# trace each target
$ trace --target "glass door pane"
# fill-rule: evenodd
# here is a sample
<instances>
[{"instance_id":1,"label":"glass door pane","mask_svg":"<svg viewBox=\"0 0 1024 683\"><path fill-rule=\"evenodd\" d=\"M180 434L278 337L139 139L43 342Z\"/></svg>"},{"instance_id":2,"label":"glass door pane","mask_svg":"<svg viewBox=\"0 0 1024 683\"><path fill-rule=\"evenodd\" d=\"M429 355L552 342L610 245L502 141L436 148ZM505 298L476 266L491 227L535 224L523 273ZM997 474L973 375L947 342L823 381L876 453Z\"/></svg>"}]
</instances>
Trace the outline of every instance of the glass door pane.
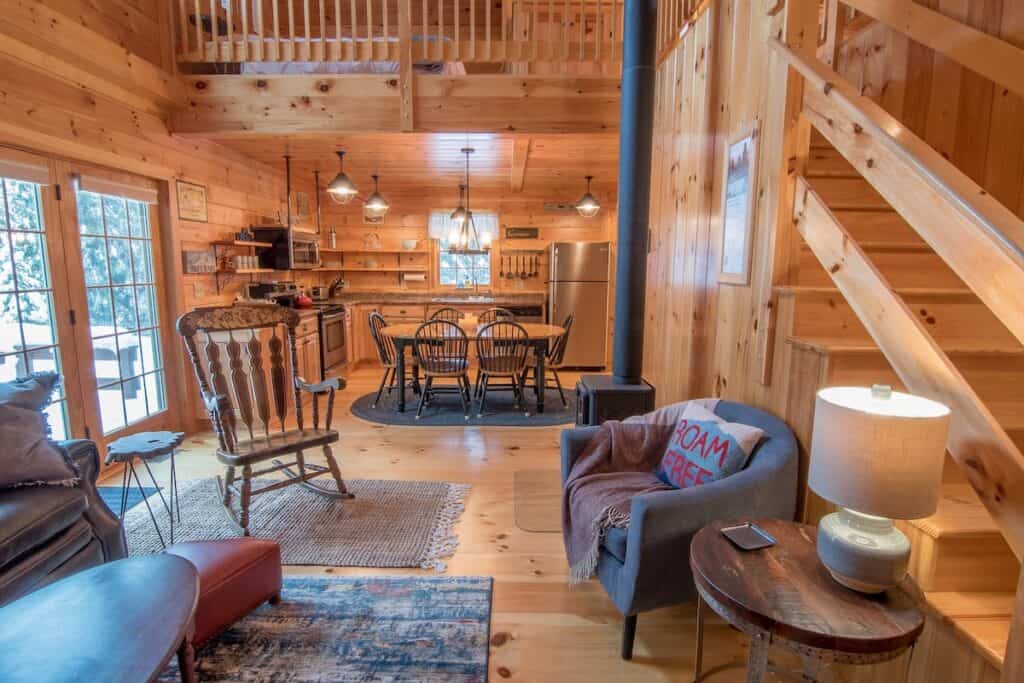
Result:
<instances>
[{"instance_id":1,"label":"glass door pane","mask_svg":"<svg viewBox=\"0 0 1024 683\"><path fill-rule=\"evenodd\" d=\"M10 178L0 178L0 382L44 371L62 372L55 319L54 296L47 246L41 188L37 183ZM70 432L65 388L61 386L47 410L52 437L59 440L67 438Z\"/></svg>"},{"instance_id":2,"label":"glass door pane","mask_svg":"<svg viewBox=\"0 0 1024 683\"><path fill-rule=\"evenodd\" d=\"M160 338L152 237L148 204L129 198L78 189L76 196L83 271L100 415L103 433L107 434L165 410L167 405L164 369Z\"/></svg>"}]
</instances>

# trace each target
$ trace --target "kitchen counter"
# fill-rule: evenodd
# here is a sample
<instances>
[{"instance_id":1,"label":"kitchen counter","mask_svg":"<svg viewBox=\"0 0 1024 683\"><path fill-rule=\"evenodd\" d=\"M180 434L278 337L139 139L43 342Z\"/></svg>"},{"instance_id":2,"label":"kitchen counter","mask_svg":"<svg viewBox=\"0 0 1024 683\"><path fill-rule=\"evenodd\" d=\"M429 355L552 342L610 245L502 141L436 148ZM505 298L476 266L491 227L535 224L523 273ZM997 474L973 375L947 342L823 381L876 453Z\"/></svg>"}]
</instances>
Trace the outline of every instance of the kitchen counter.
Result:
<instances>
[{"instance_id":1,"label":"kitchen counter","mask_svg":"<svg viewBox=\"0 0 1024 683\"><path fill-rule=\"evenodd\" d=\"M537 292L521 293L494 293L487 295L476 295L453 292L431 292L360 291L356 292L342 292L338 296L328 299L328 303L349 305L385 303L390 304L440 304L503 305L544 305L547 298L546 294Z\"/></svg>"}]
</instances>

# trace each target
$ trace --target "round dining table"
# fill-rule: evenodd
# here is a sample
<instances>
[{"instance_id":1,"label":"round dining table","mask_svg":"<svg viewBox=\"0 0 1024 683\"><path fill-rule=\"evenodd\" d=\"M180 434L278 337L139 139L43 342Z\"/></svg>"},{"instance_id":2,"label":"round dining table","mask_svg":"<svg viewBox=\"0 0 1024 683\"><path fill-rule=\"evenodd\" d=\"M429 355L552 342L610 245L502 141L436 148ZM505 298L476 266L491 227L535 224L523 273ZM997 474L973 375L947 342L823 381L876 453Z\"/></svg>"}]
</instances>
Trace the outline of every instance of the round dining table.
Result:
<instances>
[{"instance_id":1,"label":"round dining table","mask_svg":"<svg viewBox=\"0 0 1024 683\"><path fill-rule=\"evenodd\" d=\"M520 322L519 324L525 331L535 355L538 387L536 409L539 414L544 412L546 372L545 364L550 342L563 334L565 330L562 326L540 323ZM396 352L396 370L398 377L398 412L404 412L406 408L405 392L406 380L406 348L413 348L416 332L422 323L414 323L390 324L381 330L381 334L389 337L394 341ZM473 323L457 323L470 341L474 341L485 326Z\"/></svg>"}]
</instances>

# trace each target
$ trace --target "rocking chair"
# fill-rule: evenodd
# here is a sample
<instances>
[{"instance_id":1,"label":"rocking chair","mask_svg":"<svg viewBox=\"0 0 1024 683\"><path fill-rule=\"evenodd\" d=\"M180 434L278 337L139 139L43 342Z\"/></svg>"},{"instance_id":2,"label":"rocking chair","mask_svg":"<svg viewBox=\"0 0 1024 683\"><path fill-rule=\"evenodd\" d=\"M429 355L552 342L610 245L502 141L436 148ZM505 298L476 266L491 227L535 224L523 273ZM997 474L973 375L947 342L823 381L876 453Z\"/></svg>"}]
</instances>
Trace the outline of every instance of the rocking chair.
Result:
<instances>
[{"instance_id":1,"label":"rocking chair","mask_svg":"<svg viewBox=\"0 0 1024 683\"><path fill-rule=\"evenodd\" d=\"M336 499L349 499L354 497L347 489L330 446L339 439L339 433L331 428L335 392L345 386L344 379L331 378L319 383L308 383L297 374L298 363L295 333L300 316L293 310L277 306L238 306L199 308L178 318L177 326L194 369L202 399L220 443L215 455L226 467L224 481L217 477L222 500L230 519L248 537L250 504L253 496L297 484L323 496ZM321 447L328 467L306 463L304 451ZM312 393L312 429L303 422L302 392ZM253 479L280 471L286 478L253 490ZM334 488L311 480L328 474L334 479ZM326 396L326 416L320 427L320 398ZM294 428L287 427L289 402L294 407ZM255 471L253 466L272 459L272 466ZM275 457L293 455L294 462L283 463ZM241 488L236 487L236 470L241 468ZM202 334L202 361L196 336ZM240 498L237 512L232 497ZM279 429L272 429L272 421L276 421Z\"/></svg>"}]
</instances>

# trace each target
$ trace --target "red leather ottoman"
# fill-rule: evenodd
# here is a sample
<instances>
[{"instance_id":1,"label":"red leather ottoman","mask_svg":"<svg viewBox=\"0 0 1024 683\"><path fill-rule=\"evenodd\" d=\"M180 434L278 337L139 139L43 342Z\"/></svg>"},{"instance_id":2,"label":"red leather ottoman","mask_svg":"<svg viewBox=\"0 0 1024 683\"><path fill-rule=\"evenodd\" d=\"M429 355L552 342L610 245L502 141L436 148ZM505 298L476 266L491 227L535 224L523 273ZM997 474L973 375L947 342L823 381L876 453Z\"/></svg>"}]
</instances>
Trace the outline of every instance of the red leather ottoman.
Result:
<instances>
[{"instance_id":1,"label":"red leather ottoman","mask_svg":"<svg viewBox=\"0 0 1024 683\"><path fill-rule=\"evenodd\" d=\"M266 601L276 604L279 600L282 583L282 577L279 545L273 541L246 537L232 539L188 542L178 543L167 548L166 552L183 557L195 566L199 575L200 590L195 618L195 628L192 641L194 646L200 645Z\"/></svg>"}]
</instances>

